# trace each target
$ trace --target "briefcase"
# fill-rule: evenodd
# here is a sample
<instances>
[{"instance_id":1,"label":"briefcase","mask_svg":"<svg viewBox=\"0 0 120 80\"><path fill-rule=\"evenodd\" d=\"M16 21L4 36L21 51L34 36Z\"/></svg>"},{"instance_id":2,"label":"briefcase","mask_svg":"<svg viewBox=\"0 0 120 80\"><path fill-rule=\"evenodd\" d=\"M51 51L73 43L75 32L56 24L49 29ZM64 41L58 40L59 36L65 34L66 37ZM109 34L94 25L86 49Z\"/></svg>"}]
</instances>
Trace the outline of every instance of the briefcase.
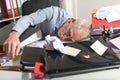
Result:
<instances>
[{"instance_id":1,"label":"briefcase","mask_svg":"<svg viewBox=\"0 0 120 80\"><path fill-rule=\"evenodd\" d=\"M78 49L82 50L75 56L73 56L61 53L59 51L55 50L51 51L52 50L46 50L42 48L30 47L25 47L23 51L23 53L21 59L21 64L24 66L34 66L36 61L44 64L45 66L45 77L56 77L70 75L78 74L83 73L96 71L101 70L109 69L114 68L118 68L120 63L120 61L119 59L108 44L103 40L102 39L96 40L98 39L90 39L92 40L77 42L69 43L65 43L64 46L70 47L80 50ZM103 44L103 45L107 47L106 51L101 55L94 51L90 46L94 43L96 43L94 42L98 41Z\"/></svg>"}]
</instances>

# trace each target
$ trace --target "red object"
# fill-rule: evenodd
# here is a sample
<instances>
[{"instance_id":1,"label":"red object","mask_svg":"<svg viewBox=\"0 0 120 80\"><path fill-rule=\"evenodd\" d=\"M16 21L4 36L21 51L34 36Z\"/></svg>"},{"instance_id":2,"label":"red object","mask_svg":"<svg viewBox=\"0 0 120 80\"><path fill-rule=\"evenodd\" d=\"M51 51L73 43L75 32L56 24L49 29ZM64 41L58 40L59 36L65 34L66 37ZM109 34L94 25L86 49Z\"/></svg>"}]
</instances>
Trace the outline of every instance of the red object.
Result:
<instances>
[{"instance_id":1,"label":"red object","mask_svg":"<svg viewBox=\"0 0 120 80\"><path fill-rule=\"evenodd\" d=\"M4 61L0 61L0 66L4 65L6 62L7 61L2 60ZM0 51L0 56L4 55L6 53L4 51Z\"/></svg>"},{"instance_id":2,"label":"red object","mask_svg":"<svg viewBox=\"0 0 120 80\"><path fill-rule=\"evenodd\" d=\"M10 0L11 2L11 6L13 7L14 13L14 17L19 16L17 4L16 0Z\"/></svg>"},{"instance_id":3,"label":"red object","mask_svg":"<svg viewBox=\"0 0 120 80\"><path fill-rule=\"evenodd\" d=\"M43 80L44 78L45 73L44 68L44 64L39 62L36 62L35 64L34 73L35 79L38 79Z\"/></svg>"},{"instance_id":4,"label":"red object","mask_svg":"<svg viewBox=\"0 0 120 80\"><path fill-rule=\"evenodd\" d=\"M82 60L87 60L91 58L92 57L88 54L83 54L82 56Z\"/></svg>"},{"instance_id":5,"label":"red object","mask_svg":"<svg viewBox=\"0 0 120 80\"><path fill-rule=\"evenodd\" d=\"M90 55L88 53L87 55L83 55L84 59L89 59L90 57Z\"/></svg>"},{"instance_id":6,"label":"red object","mask_svg":"<svg viewBox=\"0 0 120 80\"><path fill-rule=\"evenodd\" d=\"M3 16L1 17L6 18L12 18L13 17L11 4L10 5L10 0L0 0L1 10L1 12Z\"/></svg>"},{"instance_id":7,"label":"red object","mask_svg":"<svg viewBox=\"0 0 120 80\"><path fill-rule=\"evenodd\" d=\"M102 26L111 27L112 26L113 27L120 26L120 20L115 21L111 22L107 22L107 20L105 19L101 20L94 17L94 14L96 13L92 13L92 26L94 27L98 27Z\"/></svg>"},{"instance_id":8,"label":"red object","mask_svg":"<svg viewBox=\"0 0 120 80\"><path fill-rule=\"evenodd\" d=\"M5 52L4 51L0 51L0 56L5 54Z\"/></svg>"}]
</instances>

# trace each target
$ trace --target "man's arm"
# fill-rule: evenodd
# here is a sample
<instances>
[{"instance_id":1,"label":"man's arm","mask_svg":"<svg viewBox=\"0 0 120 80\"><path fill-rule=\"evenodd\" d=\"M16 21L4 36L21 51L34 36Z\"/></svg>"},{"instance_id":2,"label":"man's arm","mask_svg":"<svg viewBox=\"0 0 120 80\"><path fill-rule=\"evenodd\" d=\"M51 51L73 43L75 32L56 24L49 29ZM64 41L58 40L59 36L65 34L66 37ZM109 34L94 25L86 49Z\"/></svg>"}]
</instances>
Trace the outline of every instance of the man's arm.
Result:
<instances>
[{"instance_id":1,"label":"man's arm","mask_svg":"<svg viewBox=\"0 0 120 80\"><path fill-rule=\"evenodd\" d=\"M20 42L19 38L22 33L31 25L35 25L42 22L47 19L47 20L51 21L52 18L53 20L53 15L55 18L55 11L58 11L59 8L57 7L50 7L40 10L37 11L29 15L25 16L18 20L18 21L13 28L8 38L4 43L3 48L4 51L9 54L9 55L12 59L19 54L20 50ZM56 18L58 16L57 14Z\"/></svg>"},{"instance_id":2,"label":"man's arm","mask_svg":"<svg viewBox=\"0 0 120 80\"><path fill-rule=\"evenodd\" d=\"M17 25L16 23L15 26L14 25L13 30L17 30L15 31L19 32L20 36L31 24L33 26L42 22L46 20L49 20L50 21L54 15L55 13L54 14L54 9L59 9L57 7L55 8L53 6L46 8L37 10L36 12L32 13L29 15L27 15L21 18L17 21Z\"/></svg>"},{"instance_id":3,"label":"man's arm","mask_svg":"<svg viewBox=\"0 0 120 80\"><path fill-rule=\"evenodd\" d=\"M46 8L37 10L37 11L29 15L27 15L18 20L17 24L14 26L13 30L14 30L18 31L20 35L31 25L33 26L42 22L46 20L48 20L48 22L53 22L53 24L56 24L57 22L57 25L63 25L61 23L65 21L69 18L71 18L71 17L65 10L55 6L53 6Z\"/></svg>"},{"instance_id":4,"label":"man's arm","mask_svg":"<svg viewBox=\"0 0 120 80\"><path fill-rule=\"evenodd\" d=\"M43 10L39 10L29 15L23 17L19 19L15 25L14 26L8 37L5 41L3 45L3 51L5 51L5 53L9 54L10 58L13 59L18 55L19 55L20 50L21 46L20 43L20 39L19 38L22 33L31 25L34 25L43 21L49 17L45 17L46 15L51 16L47 14L49 13L46 11L48 11L52 13L52 10L48 9L48 10L45 9L45 11Z\"/></svg>"},{"instance_id":5,"label":"man's arm","mask_svg":"<svg viewBox=\"0 0 120 80\"><path fill-rule=\"evenodd\" d=\"M19 54L20 50L20 42L19 38L22 33L31 25L33 26L44 21L45 20L47 20L51 22L52 25L52 22L55 26L49 26L53 28L56 26L56 24L60 26L66 19L70 18L68 14L62 9L57 7L52 6L41 10L40 9L37 11L29 15L27 15L18 20L16 24L15 25L12 30L13 30L10 34L8 38L4 43L3 48L4 51L9 54L11 58L13 58Z\"/></svg>"}]
</instances>

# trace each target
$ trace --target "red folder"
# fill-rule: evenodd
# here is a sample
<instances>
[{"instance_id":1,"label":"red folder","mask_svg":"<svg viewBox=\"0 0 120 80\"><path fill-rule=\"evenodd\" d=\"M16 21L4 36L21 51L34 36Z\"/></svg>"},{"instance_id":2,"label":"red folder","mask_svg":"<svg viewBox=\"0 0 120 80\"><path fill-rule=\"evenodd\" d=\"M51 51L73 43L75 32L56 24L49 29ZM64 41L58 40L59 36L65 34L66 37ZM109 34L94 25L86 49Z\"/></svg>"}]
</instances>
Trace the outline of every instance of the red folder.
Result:
<instances>
[{"instance_id":1,"label":"red folder","mask_svg":"<svg viewBox=\"0 0 120 80\"><path fill-rule=\"evenodd\" d=\"M115 21L111 22L107 22L107 20L106 19L100 20L102 19L98 19L94 17L94 13L92 13L92 26L95 27L101 27L102 26L109 27L113 26L112 27L120 26L120 20Z\"/></svg>"},{"instance_id":2,"label":"red folder","mask_svg":"<svg viewBox=\"0 0 120 80\"><path fill-rule=\"evenodd\" d=\"M12 10L10 2L10 0L0 0L1 11L3 19L4 18L9 18L13 17Z\"/></svg>"},{"instance_id":3,"label":"red folder","mask_svg":"<svg viewBox=\"0 0 120 80\"><path fill-rule=\"evenodd\" d=\"M14 13L13 12L14 16L14 17L19 16L17 4L17 1L15 0L11 0L12 6Z\"/></svg>"}]
</instances>

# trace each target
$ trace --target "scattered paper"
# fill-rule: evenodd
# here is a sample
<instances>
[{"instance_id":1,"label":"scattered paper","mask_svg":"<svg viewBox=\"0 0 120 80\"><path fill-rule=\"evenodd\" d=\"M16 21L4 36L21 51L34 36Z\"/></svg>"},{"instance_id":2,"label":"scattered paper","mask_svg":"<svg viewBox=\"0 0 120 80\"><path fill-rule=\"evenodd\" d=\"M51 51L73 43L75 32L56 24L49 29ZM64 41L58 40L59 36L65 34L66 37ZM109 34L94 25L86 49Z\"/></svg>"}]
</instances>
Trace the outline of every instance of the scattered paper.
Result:
<instances>
[{"instance_id":1,"label":"scattered paper","mask_svg":"<svg viewBox=\"0 0 120 80\"><path fill-rule=\"evenodd\" d=\"M120 5L115 5L111 6L103 7L97 10L94 16L98 19L105 19L105 17L108 22L112 22L115 21L120 20L120 14L119 16L120 12Z\"/></svg>"},{"instance_id":2,"label":"scattered paper","mask_svg":"<svg viewBox=\"0 0 120 80\"><path fill-rule=\"evenodd\" d=\"M40 29L38 32L37 30L37 32L33 34L29 37L20 43L21 45L21 47L23 47L38 40L41 39L42 36L40 35L41 33Z\"/></svg>"},{"instance_id":3,"label":"scattered paper","mask_svg":"<svg viewBox=\"0 0 120 80\"><path fill-rule=\"evenodd\" d=\"M58 37L54 36L47 35L45 38L46 43L45 46L44 44L45 48L58 50L59 51L62 53L64 53L65 52L63 43L62 42Z\"/></svg>"},{"instance_id":4,"label":"scattered paper","mask_svg":"<svg viewBox=\"0 0 120 80\"><path fill-rule=\"evenodd\" d=\"M4 64L1 66L13 66L13 62L14 61L10 60L8 61Z\"/></svg>"},{"instance_id":5,"label":"scattered paper","mask_svg":"<svg viewBox=\"0 0 120 80\"><path fill-rule=\"evenodd\" d=\"M46 42L45 40L39 40L41 41L36 41L32 43L31 43L28 45L26 46L33 47L37 47L44 48L44 46Z\"/></svg>"},{"instance_id":6,"label":"scattered paper","mask_svg":"<svg viewBox=\"0 0 120 80\"><path fill-rule=\"evenodd\" d=\"M65 46L65 51L67 52L63 53L71 56L76 56L82 51L79 49L68 46Z\"/></svg>"},{"instance_id":7,"label":"scattered paper","mask_svg":"<svg viewBox=\"0 0 120 80\"><path fill-rule=\"evenodd\" d=\"M111 39L110 42L114 45L119 49L120 49L120 37L116 37L118 38Z\"/></svg>"},{"instance_id":8,"label":"scattered paper","mask_svg":"<svg viewBox=\"0 0 120 80\"><path fill-rule=\"evenodd\" d=\"M105 53L104 52L109 48L104 45L98 40L96 41L90 46L95 52L101 56Z\"/></svg>"}]
</instances>

